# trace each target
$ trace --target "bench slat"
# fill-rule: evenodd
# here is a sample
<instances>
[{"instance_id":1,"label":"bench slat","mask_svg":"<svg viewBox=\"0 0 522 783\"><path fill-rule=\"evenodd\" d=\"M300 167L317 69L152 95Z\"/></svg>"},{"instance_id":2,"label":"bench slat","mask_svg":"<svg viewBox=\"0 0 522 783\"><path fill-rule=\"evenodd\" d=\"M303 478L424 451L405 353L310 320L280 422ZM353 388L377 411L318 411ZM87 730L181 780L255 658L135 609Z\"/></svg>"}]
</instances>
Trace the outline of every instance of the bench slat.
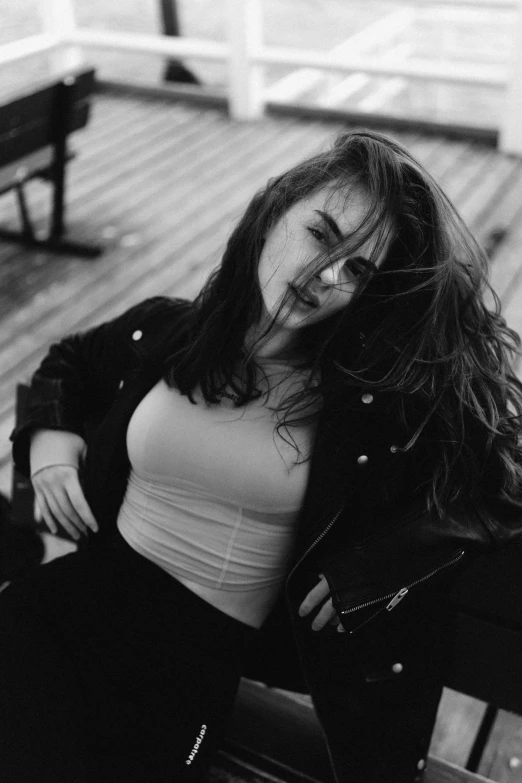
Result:
<instances>
[{"instance_id":1,"label":"bench slat","mask_svg":"<svg viewBox=\"0 0 522 783\"><path fill-rule=\"evenodd\" d=\"M464 769L437 758L430 757L427 766L425 778L425 783L492 783L490 779Z\"/></svg>"},{"instance_id":2,"label":"bench slat","mask_svg":"<svg viewBox=\"0 0 522 783\"><path fill-rule=\"evenodd\" d=\"M66 89L63 84L59 83L24 96L0 106L0 168L5 166L48 145L55 143L59 132L64 130L60 115L62 91ZM71 89L70 105L65 130L69 134L85 126L88 122L90 109L90 97L94 84L94 71L90 70L76 76L74 84L67 89Z\"/></svg>"}]
</instances>

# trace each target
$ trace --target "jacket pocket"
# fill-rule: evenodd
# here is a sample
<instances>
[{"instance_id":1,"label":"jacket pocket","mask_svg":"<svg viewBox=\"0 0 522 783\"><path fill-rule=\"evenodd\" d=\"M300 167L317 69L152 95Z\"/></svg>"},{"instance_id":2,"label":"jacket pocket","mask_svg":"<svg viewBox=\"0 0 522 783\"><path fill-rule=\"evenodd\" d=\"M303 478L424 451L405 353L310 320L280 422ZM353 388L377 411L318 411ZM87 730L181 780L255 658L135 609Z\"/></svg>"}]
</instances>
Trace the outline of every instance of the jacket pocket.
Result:
<instances>
[{"instance_id":1,"label":"jacket pocket","mask_svg":"<svg viewBox=\"0 0 522 783\"><path fill-rule=\"evenodd\" d=\"M430 581L446 570L460 562L465 554L465 549L457 549L446 559L421 576L386 593L367 600L361 603L353 605L345 609L340 608L339 613L343 627L352 635L384 613L393 611L409 593L413 589ZM352 618L357 618L356 623L352 628L348 627Z\"/></svg>"}]
</instances>

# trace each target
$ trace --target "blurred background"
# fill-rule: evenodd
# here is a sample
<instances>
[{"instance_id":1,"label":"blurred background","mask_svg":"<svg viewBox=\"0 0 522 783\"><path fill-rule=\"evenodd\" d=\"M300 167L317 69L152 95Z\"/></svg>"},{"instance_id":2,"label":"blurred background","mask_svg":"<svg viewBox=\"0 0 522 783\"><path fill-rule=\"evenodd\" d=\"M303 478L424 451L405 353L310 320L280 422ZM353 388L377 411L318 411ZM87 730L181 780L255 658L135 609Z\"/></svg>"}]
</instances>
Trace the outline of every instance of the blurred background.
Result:
<instances>
[{"instance_id":1,"label":"blurred background","mask_svg":"<svg viewBox=\"0 0 522 783\"><path fill-rule=\"evenodd\" d=\"M441 73L459 69L469 77L469 84L411 78L313 72L309 69L296 75L295 68L273 65L267 67L264 74L267 99L321 107L345 109L489 128L496 128L504 111L503 90L506 68L510 65L517 36L517 0L413 0L401 3L393 0L262 0L262 39L267 46L305 48L319 52L361 56L393 66L415 62L426 73L439 66ZM85 0L75 4L77 22L83 29L122 33L158 33L164 29L166 6L174 6L179 30L183 36L221 42L227 41L227 0L126 0L116 4L100 0ZM164 67L158 57L112 51L97 51L89 55L96 66L100 78L149 85L156 85L164 73ZM41 0L2 0L1 43L42 32ZM185 65L203 86L224 90L228 81L227 64L185 58ZM1 81L3 89L25 77L29 80L49 65L43 56L10 69L6 67Z\"/></svg>"}]
</instances>

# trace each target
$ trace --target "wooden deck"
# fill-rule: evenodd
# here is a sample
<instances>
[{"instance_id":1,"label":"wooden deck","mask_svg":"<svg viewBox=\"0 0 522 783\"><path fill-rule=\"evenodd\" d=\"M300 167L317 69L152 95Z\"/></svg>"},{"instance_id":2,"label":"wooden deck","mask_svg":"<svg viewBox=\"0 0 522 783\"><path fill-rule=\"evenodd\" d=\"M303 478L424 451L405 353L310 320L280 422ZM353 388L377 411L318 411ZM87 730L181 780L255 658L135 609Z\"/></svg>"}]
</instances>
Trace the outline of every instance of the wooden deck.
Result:
<instances>
[{"instance_id":1,"label":"wooden deck","mask_svg":"<svg viewBox=\"0 0 522 783\"><path fill-rule=\"evenodd\" d=\"M160 293L193 297L211 268L218 262L226 237L250 197L271 176L330 142L341 126L317 122L304 123L294 119L268 119L256 124L233 123L220 111L166 102L105 95L96 97L92 120L88 128L77 135L74 145L78 155L70 166L68 203L70 234L102 241L107 249L99 260L87 261L28 251L3 243L0 249L0 489L8 492L11 469L8 436L12 427L15 383L28 378L50 343L66 333L82 329L115 315L144 297ZM518 331L522 331L522 264L519 248L522 238L522 162L475 143L395 133L440 180L469 224L484 242L493 230L502 229L508 233L492 259L492 281L502 301L507 321ZM480 702L447 691L431 749L433 753L457 764L464 763L484 707ZM490 749L480 772L504 783L522 780L520 766L509 767L508 760L522 755L521 720L502 713L497 726L502 738ZM44 184L34 183L30 186L31 206L45 225L48 191ZM0 198L0 223L13 224L17 219L14 201L10 195Z\"/></svg>"}]
</instances>

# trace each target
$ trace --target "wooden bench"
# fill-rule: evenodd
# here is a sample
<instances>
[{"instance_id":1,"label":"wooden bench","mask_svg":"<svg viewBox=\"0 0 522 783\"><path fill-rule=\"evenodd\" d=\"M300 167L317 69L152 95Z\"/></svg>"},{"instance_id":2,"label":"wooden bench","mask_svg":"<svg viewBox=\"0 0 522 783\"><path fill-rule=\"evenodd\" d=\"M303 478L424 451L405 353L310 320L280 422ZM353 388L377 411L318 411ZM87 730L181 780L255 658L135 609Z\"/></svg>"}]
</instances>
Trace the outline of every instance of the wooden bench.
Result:
<instances>
[{"instance_id":1,"label":"wooden bench","mask_svg":"<svg viewBox=\"0 0 522 783\"><path fill-rule=\"evenodd\" d=\"M21 228L17 230L0 227L0 239L20 243L26 246L87 257L97 257L101 251L100 246L71 241L65 237L65 209L66 165L71 156L67 144L68 136L73 132L86 126L90 110L90 99L94 85L94 69L83 69L71 73L58 80L4 100L0 106L0 195L13 190L17 199ZM24 190L26 183L35 178L47 180L52 185L52 198L48 234L42 237L36 232Z\"/></svg>"},{"instance_id":2,"label":"wooden bench","mask_svg":"<svg viewBox=\"0 0 522 783\"><path fill-rule=\"evenodd\" d=\"M321 731L314 709L303 697L270 688L243 678L240 688L227 738L219 756L219 763L228 773L236 773L234 779L258 783L266 777L267 783L335 783ZM424 783L493 783L489 779L442 759L429 755Z\"/></svg>"}]
</instances>

